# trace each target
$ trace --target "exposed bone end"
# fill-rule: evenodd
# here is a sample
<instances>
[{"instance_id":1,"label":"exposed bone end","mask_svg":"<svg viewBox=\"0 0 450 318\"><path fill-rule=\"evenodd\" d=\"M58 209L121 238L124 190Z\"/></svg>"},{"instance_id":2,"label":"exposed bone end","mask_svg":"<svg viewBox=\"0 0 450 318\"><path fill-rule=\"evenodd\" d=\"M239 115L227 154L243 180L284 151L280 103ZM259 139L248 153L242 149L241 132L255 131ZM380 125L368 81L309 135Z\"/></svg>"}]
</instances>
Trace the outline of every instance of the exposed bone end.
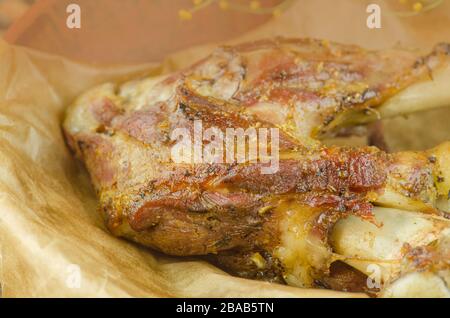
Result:
<instances>
[{"instance_id":1,"label":"exposed bone end","mask_svg":"<svg viewBox=\"0 0 450 318\"><path fill-rule=\"evenodd\" d=\"M284 279L290 285L301 287L312 287L318 281L324 281L331 264L337 259L349 265L355 270L367 276L367 280L358 280L362 284L357 291L379 290L378 297L420 297L425 296L448 297L449 293L447 285L450 281L450 266L448 262L450 254L450 220L432 215L394 209L376 207L373 212L378 225L356 216L352 216L338 221L330 234L329 245L317 238L311 230L312 220L316 220L318 211L290 201L279 208L286 212L281 224L282 235L280 247L276 250L275 255L281 262L285 269Z\"/></svg>"},{"instance_id":2,"label":"exposed bone end","mask_svg":"<svg viewBox=\"0 0 450 318\"><path fill-rule=\"evenodd\" d=\"M444 278L437 274L429 272L413 272L402 277L388 286L380 293L379 297L390 298L450 298L450 289L448 288ZM448 278L450 276L450 272L442 273L444 275Z\"/></svg>"},{"instance_id":3,"label":"exposed bone end","mask_svg":"<svg viewBox=\"0 0 450 318\"><path fill-rule=\"evenodd\" d=\"M434 179L434 167L435 163L430 162L427 153L421 152L403 152L392 154L387 169L387 178L384 192L376 199L375 203L379 205L407 210L428 212L432 213L435 209L437 194Z\"/></svg>"},{"instance_id":4,"label":"exposed bone end","mask_svg":"<svg viewBox=\"0 0 450 318\"><path fill-rule=\"evenodd\" d=\"M450 279L449 251L450 247L450 221L440 217L418 213L386 208L374 208L375 219L383 226L377 226L360 218L351 216L338 222L332 231L330 241L334 252L342 256L344 262L364 273L371 279L380 284L381 289L380 296L387 297L411 297L421 295L435 295L446 297L449 292L446 286ZM427 288L432 289L429 293Z\"/></svg>"},{"instance_id":5,"label":"exposed bone end","mask_svg":"<svg viewBox=\"0 0 450 318\"><path fill-rule=\"evenodd\" d=\"M305 288L314 287L314 283L317 273L327 271L330 265L334 259L330 248L316 236L312 232L312 228L317 217L320 212L316 209L311 208L294 201L283 202L276 208L283 216L280 222L280 246L276 249L274 254L284 266L284 280L290 285Z\"/></svg>"},{"instance_id":6,"label":"exposed bone end","mask_svg":"<svg viewBox=\"0 0 450 318\"><path fill-rule=\"evenodd\" d=\"M392 117L435 108L450 106L450 91L449 87L450 79L450 62L445 65L433 71L428 79L414 84L395 95L382 104L377 110L379 114L382 118Z\"/></svg>"},{"instance_id":7,"label":"exposed bone end","mask_svg":"<svg viewBox=\"0 0 450 318\"><path fill-rule=\"evenodd\" d=\"M346 112L342 112L328 127L324 135L325 136L338 128L364 124L376 121L380 119L406 115L417 112L450 106L450 91L449 87L450 79L450 59L448 58L443 65L430 70L429 76L420 81L412 84L386 100L379 107L360 109L352 109Z\"/></svg>"},{"instance_id":8,"label":"exposed bone end","mask_svg":"<svg viewBox=\"0 0 450 318\"><path fill-rule=\"evenodd\" d=\"M449 212L450 170L450 142L446 142L426 152L403 152L392 154L388 169L386 185L382 194L376 198L375 203L382 206L429 213L441 214L441 212Z\"/></svg>"},{"instance_id":9,"label":"exposed bone end","mask_svg":"<svg viewBox=\"0 0 450 318\"><path fill-rule=\"evenodd\" d=\"M438 199L442 209L447 212L450 212L449 206L450 194L450 142L446 142L429 151L428 152L429 158L435 162L434 169L434 177L437 191Z\"/></svg>"}]
</instances>

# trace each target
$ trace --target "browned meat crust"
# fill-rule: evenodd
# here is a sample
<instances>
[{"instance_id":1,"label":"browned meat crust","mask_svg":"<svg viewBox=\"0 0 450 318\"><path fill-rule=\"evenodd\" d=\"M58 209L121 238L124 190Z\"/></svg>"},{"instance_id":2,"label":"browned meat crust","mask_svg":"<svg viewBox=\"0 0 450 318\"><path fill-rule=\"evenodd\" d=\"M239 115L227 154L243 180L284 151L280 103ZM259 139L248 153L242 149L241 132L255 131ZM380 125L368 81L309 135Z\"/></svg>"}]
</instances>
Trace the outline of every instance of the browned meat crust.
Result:
<instances>
[{"instance_id":1,"label":"browned meat crust","mask_svg":"<svg viewBox=\"0 0 450 318\"><path fill-rule=\"evenodd\" d=\"M354 214L371 219L372 199L384 190L391 169L396 169L393 157L375 148L325 148L310 138L325 132L337 116L351 109L365 109L374 106L404 87L428 74L428 68L436 67L444 55L449 55L449 45L441 45L428 57L417 60L414 55L400 51L369 52L357 47L312 40L276 39L219 49L209 57L191 67L160 82L147 91L139 102L119 90L91 98L81 106L87 123L74 123L75 114L69 114L63 129L69 146L86 165L100 200L99 207L111 232L171 255L214 255L215 260L227 268L244 277L283 281L283 268L272 252L280 243L279 219L285 216L275 208L281 201L295 200L317 211L313 216L313 232L326 244L328 231L335 221L349 214ZM192 131L195 120L201 120L205 129L212 126L220 128L280 127L280 168L275 174L261 174L261 163L200 164L176 164L171 161L170 150L174 143L169 134L176 128L184 127ZM428 186L419 171L429 171L425 162L410 179L410 192L418 195ZM341 290L345 284L331 279L324 283ZM166 98L158 98L166 89L170 92Z\"/></svg>"}]
</instances>

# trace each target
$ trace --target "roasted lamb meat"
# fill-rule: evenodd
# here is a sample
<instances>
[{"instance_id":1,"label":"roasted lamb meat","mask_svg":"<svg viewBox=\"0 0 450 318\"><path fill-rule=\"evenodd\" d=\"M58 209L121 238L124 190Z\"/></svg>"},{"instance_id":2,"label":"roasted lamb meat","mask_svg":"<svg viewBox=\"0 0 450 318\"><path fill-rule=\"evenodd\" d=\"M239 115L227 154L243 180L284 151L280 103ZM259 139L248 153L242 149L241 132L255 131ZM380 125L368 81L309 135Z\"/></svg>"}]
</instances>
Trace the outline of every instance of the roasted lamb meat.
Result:
<instances>
[{"instance_id":1,"label":"roasted lamb meat","mask_svg":"<svg viewBox=\"0 0 450 318\"><path fill-rule=\"evenodd\" d=\"M411 52L399 50L368 51L353 45L342 45L321 40L277 38L217 49L209 56L184 70L157 78L139 79L121 84L107 83L82 95L68 109L63 126L68 146L86 166L99 199L99 208L111 233L170 255L205 257L230 272L243 277L268 280L308 288L318 287L349 291L363 291L381 296L450 296L450 222L448 218L450 189L450 142L424 152L387 153L375 147L325 147L320 140L338 133L340 129L371 122L377 119L450 104L450 44L440 44L428 55L420 57ZM193 141L181 150L181 160L174 160L174 150L183 138ZM251 144L263 140L268 145L264 153L259 143L251 157ZM240 140L247 156L239 157L235 142ZM235 135L225 140L220 137L233 128ZM205 149L212 146L214 150L205 157Z\"/></svg>"}]
</instances>

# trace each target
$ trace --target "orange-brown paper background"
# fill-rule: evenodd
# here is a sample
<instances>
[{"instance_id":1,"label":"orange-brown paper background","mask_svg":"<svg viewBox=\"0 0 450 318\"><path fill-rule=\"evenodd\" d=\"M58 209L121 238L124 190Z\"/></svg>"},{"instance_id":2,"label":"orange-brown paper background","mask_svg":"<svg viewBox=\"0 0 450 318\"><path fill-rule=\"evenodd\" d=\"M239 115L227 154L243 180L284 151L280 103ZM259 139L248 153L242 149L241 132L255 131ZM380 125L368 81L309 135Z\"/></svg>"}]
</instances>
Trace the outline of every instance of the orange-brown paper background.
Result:
<instances>
[{"instance_id":1,"label":"orange-brown paper background","mask_svg":"<svg viewBox=\"0 0 450 318\"><path fill-rule=\"evenodd\" d=\"M59 128L64 109L78 94L99 83L112 80L121 81L136 76L161 74L189 64L208 52L213 45L194 47L168 57L162 64L154 60L140 60L154 63L123 66L90 66L76 63L64 58L14 46L0 40L0 280L4 297L32 296L75 296L100 297L105 296L246 297L338 297L356 295L319 290L307 290L232 277L211 265L193 258L179 259L163 256L111 236L105 229L99 215L95 211L96 201L86 173L73 159L65 145ZM397 45L424 50L441 41L450 41L450 6L448 2L431 12L412 18L399 18L384 12L382 30L368 30L365 25L367 1L353 0L331 1L319 0L299 0L280 17L242 35L235 36L234 42L276 35L318 37L375 48ZM421 149L450 138L450 129L448 125L449 110L438 110L404 119L386 121L388 142L393 149ZM70 288L76 266L80 268L81 288Z\"/></svg>"}]
</instances>

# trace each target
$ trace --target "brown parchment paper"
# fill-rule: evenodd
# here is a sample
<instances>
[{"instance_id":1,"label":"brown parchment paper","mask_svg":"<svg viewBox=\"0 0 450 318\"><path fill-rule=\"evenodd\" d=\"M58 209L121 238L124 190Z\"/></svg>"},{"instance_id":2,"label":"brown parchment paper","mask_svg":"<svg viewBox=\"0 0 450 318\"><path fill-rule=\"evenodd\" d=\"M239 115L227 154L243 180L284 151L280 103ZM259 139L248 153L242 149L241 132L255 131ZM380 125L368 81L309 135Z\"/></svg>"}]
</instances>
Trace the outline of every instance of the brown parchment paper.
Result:
<instances>
[{"instance_id":1,"label":"brown parchment paper","mask_svg":"<svg viewBox=\"0 0 450 318\"><path fill-rule=\"evenodd\" d=\"M308 290L232 277L208 263L192 258L171 258L114 237L107 232L100 217L96 212L96 200L86 172L71 156L65 145L61 134L60 125L64 109L76 96L92 86L107 81L123 81L134 76L155 75L188 65L209 51L214 45L193 48L173 55L164 62L122 67L97 67L79 64L62 58L10 45L0 41L0 279L3 297L129 297L354 297L359 295L320 290ZM354 27L365 15L364 1L342 1L334 16L323 1L299 1L281 17L233 41L246 40L276 35L320 37L377 48L395 45L399 38L406 39L406 45L427 49L434 42L450 40L449 30L431 34L428 27L425 34L411 22L403 22L394 17L386 18L387 29L371 36L363 27ZM449 138L448 111L440 110L429 115L416 117L412 126L404 120L395 123L396 131L388 131L395 148L425 148ZM411 131L420 129L425 124L424 119L433 121L433 126L409 143L399 137L402 125ZM351 10L356 20L335 20ZM449 7L446 3L447 12L437 14L448 23Z\"/></svg>"}]
</instances>

